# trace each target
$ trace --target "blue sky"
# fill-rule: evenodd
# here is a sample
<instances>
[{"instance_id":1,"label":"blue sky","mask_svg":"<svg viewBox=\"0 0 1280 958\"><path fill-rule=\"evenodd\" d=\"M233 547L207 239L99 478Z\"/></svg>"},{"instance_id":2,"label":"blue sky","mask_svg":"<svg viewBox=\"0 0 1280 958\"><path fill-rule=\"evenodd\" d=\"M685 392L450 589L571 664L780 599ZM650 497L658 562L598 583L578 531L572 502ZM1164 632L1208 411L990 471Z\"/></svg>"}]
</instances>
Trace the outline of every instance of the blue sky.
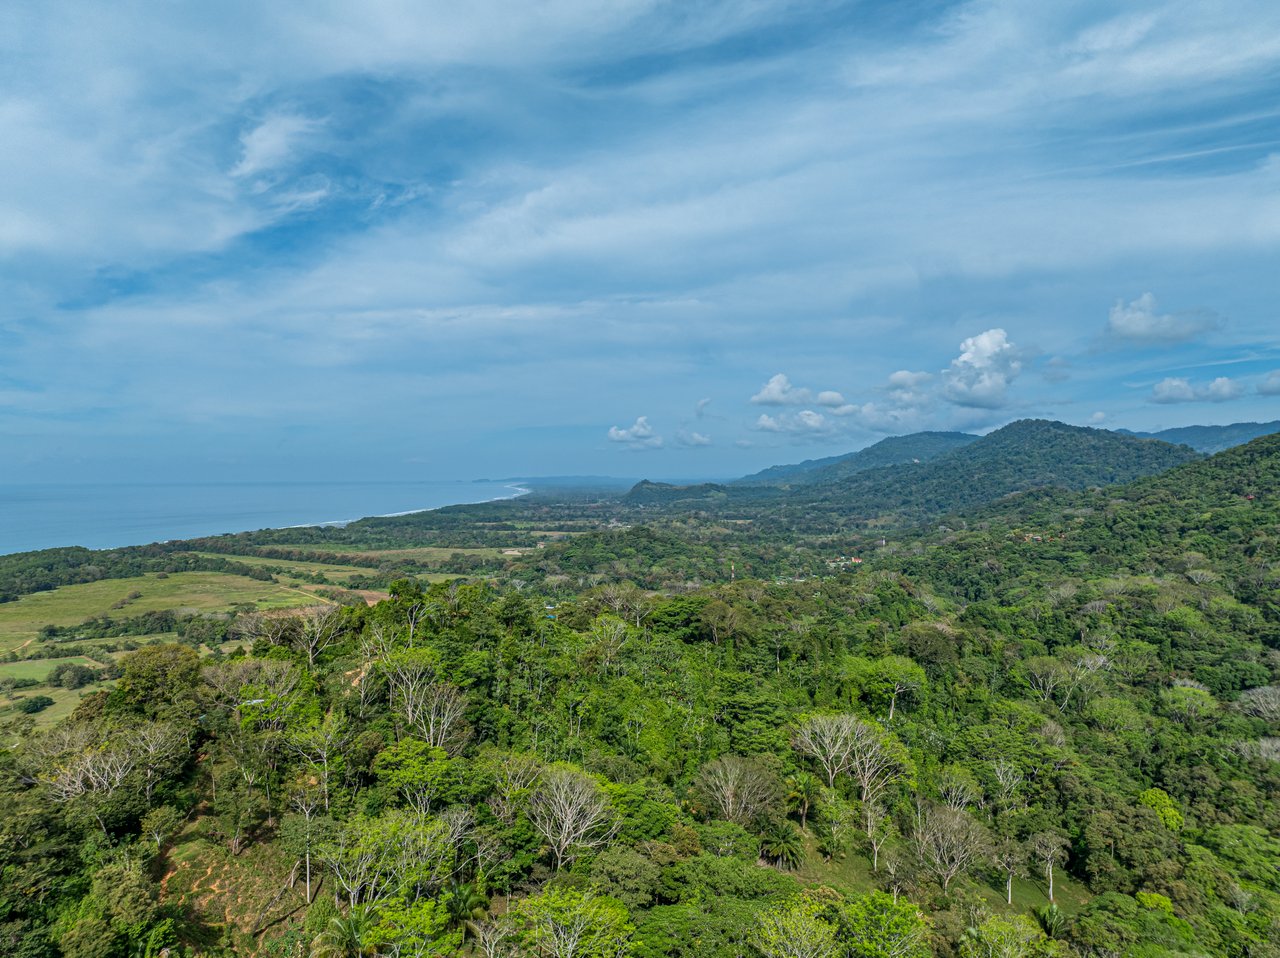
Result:
<instances>
[{"instance_id":1,"label":"blue sky","mask_svg":"<svg viewBox=\"0 0 1280 958\"><path fill-rule=\"evenodd\" d=\"M1027 416L1138 429L1280 417L1280 6L1273 2L1100 4L593 0L317 3L12 1L0 8L0 424L5 481L92 478L428 478L587 473L641 476L723 476L848 449L917 429L985 430Z\"/></svg>"}]
</instances>

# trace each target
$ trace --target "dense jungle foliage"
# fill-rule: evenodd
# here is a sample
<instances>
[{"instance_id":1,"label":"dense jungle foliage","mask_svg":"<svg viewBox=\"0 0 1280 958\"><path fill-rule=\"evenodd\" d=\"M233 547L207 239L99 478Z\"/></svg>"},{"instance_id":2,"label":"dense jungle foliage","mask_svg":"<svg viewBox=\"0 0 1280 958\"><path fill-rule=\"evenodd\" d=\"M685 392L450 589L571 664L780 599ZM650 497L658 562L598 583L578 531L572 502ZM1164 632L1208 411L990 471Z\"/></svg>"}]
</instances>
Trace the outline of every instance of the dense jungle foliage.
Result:
<instances>
[{"instance_id":1,"label":"dense jungle foliage","mask_svg":"<svg viewBox=\"0 0 1280 958\"><path fill-rule=\"evenodd\" d=\"M382 601L241 616L202 630L189 613L164 621L178 634L123 656L114 686L86 695L69 720L36 729L30 716L11 721L0 771L0 951L17 956L414 955L834 958L838 956L1280 956L1280 437L1272 437L1104 491L1033 490L911 527L787 528L777 515L630 505L623 500L533 498L332 530L222 537L226 554L284 557L290 546L382 543L398 528L458 541L527 545L492 575L429 584L406 573ZM7 575L86 574L94 554L60 565L38 552L5 565ZM137 561L179 561L181 543L133 553ZM101 624L51 639L112 632Z\"/></svg>"}]
</instances>

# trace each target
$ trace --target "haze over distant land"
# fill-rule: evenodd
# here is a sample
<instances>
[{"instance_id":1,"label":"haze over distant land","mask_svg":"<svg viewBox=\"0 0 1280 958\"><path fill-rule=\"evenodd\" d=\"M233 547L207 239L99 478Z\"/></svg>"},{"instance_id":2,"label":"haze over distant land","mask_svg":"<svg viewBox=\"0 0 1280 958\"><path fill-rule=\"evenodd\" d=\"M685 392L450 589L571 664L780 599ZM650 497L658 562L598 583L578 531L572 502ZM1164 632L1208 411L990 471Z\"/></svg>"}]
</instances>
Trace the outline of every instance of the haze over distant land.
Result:
<instances>
[{"instance_id":1,"label":"haze over distant land","mask_svg":"<svg viewBox=\"0 0 1280 958\"><path fill-rule=\"evenodd\" d=\"M1280 75L1280 6L1258 0L1227 5L947 3L554 3L172 4L14 0L1 11L0 172L0 434L5 482L467 478L486 475L741 476L778 463L819 459L914 431L982 433L1026 417L1151 432L1197 424L1276 420L1280 406L1280 164L1276 77Z\"/></svg>"}]
</instances>

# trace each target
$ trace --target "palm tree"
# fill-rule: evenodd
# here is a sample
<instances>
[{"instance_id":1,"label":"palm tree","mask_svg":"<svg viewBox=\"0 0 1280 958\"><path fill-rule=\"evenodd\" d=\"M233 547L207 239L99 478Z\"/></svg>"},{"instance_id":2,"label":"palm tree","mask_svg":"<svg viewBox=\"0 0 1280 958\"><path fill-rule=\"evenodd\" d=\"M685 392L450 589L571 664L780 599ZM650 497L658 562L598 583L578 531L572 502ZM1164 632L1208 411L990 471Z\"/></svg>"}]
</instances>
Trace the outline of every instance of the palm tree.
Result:
<instances>
[{"instance_id":1,"label":"palm tree","mask_svg":"<svg viewBox=\"0 0 1280 958\"><path fill-rule=\"evenodd\" d=\"M807 828L807 816L810 809L816 802L821 793L822 786L820 780L812 773L805 771L801 771L787 779L788 792L787 799L790 806L799 812L802 830Z\"/></svg>"},{"instance_id":2,"label":"palm tree","mask_svg":"<svg viewBox=\"0 0 1280 958\"><path fill-rule=\"evenodd\" d=\"M446 905L450 920L450 927L462 927L464 939L470 931L469 923L483 917L488 909L488 900L470 883L464 884L453 881L450 885L450 894Z\"/></svg>"},{"instance_id":3,"label":"palm tree","mask_svg":"<svg viewBox=\"0 0 1280 958\"><path fill-rule=\"evenodd\" d=\"M760 851L762 858L775 866L791 870L795 869L804 860L804 846L801 832L789 821L777 821L769 824L761 838Z\"/></svg>"},{"instance_id":4,"label":"palm tree","mask_svg":"<svg viewBox=\"0 0 1280 958\"><path fill-rule=\"evenodd\" d=\"M367 958L375 953L376 949L363 943L363 939L374 923L365 909L355 909L347 916L339 916L332 918L326 927L312 940L310 958Z\"/></svg>"}]
</instances>

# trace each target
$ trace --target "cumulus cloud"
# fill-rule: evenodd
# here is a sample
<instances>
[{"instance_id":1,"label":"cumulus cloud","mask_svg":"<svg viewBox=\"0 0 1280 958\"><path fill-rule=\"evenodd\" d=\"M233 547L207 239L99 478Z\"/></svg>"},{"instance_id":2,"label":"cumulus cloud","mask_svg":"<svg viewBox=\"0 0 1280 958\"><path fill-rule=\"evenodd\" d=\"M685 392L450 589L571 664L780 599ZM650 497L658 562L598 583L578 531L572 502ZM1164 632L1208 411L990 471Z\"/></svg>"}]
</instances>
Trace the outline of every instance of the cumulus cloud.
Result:
<instances>
[{"instance_id":1,"label":"cumulus cloud","mask_svg":"<svg viewBox=\"0 0 1280 958\"><path fill-rule=\"evenodd\" d=\"M1224 402L1236 399L1243 395L1243 388L1238 382L1228 377L1219 377L1204 385L1194 385L1185 377L1167 377L1155 385L1148 401L1160 404L1172 404L1201 401L1216 402Z\"/></svg>"},{"instance_id":2,"label":"cumulus cloud","mask_svg":"<svg viewBox=\"0 0 1280 958\"><path fill-rule=\"evenodd\" d=\"M663 438L657 434L648 421L647 416L639 416L633 425L625 429L613 425L608 432L609 440L637 449L652 448L660 448L663 444Z\"/></svg>"},{"instance_id":3,"label":"cumulus cloud","mask_svg":"<svg viewBox=\"0 0 1280 958\"><path fill-rule=\"evenodd\" d=\"M697 401L695 405L695 416L700 419L706 417L708 408L712 402L712 398L704 398Z\"/></svg>"},{"instance_id":4,"label":"cumulus cloud","mask_svg":"<svg viewBox=\"0 0 1280 958\"><path fill-rule=\"evenodd\" d=\"M1168 314L1159 314L1157 301L1152 293L1148 292L1127 304L1120 300L1110 309L1107 334L1114 339L1141 344L1171 344L1186 341L1222 325L1222 318L1210 310L1200 310Z\"/></svg>"},{"instance_id":5,"label":"cumulus cloud","mask_svg":"<svg viewBox=\"0 0 1280 958\"><path fill-rule=\"evenodd\" d=\"M779 373L770 378L767 383L750 400L752 404L784 406L782 405L799 405L812 401L812 395L810 390L793 386L785 374Z\"/></svg>"},{"instance_id":6,"label":"cumulus cloud","mask_svg":"<svg viewBox=\"0 0 1280 958\"><path fill-rule=\"evenodd\" d=\"M944 382L943 395L949 401L959 406L993 409L1002 408L1007 402L1006 392L1009 386L1021 372L1022 364L1020 351L1008 338L1004 329L994 328L962 341L960 354L942 374Z\"/></svg>"},{"instance_id":7,"label":"cumulus cloud","mask_svg":"<svg viewBox=\"0 0 1280 958\"><path fill-rule=\"evenodd\" d=\"M820 391L815 400L817 404L827 407L836 408L842 407L847 405L844 397L840 392L832 390Z\"/></svg>"},{"instance_id":8,"label":"cumulus cloud","mask_svg":"<svg viewBox=\"0 0 1280 958\"><path fill-rule=\"evenodd\" d=\"M1260 394L1269 396L1280 395L1280 368L1270 372L1258 385L1257 390Z\"/></svg>"},{"instance_id":9,"label":"cumulus cloud","mask_svg":"<svg viewBox=\"0 0 1280 958\"><path fill-rule=\"evenodd\" d=\"M831 423L820 413L806 408L794 414L773 416L762 414L757 420L754 428L761 431L798 435L812 435L825 434L831 430Z\"/></svg>"},{"instance_id":10,"label":"cumulus cloud","mask_svg":"<svg viewBox=\"0 0 1280 958\"><path fill-rule=\"evenodd\" d=\"M1089 422L1095 425L1100 424L1106 420L1107 416L1106 412L1096 411L1089 418Z\"/></svg>"}]
</instances>

